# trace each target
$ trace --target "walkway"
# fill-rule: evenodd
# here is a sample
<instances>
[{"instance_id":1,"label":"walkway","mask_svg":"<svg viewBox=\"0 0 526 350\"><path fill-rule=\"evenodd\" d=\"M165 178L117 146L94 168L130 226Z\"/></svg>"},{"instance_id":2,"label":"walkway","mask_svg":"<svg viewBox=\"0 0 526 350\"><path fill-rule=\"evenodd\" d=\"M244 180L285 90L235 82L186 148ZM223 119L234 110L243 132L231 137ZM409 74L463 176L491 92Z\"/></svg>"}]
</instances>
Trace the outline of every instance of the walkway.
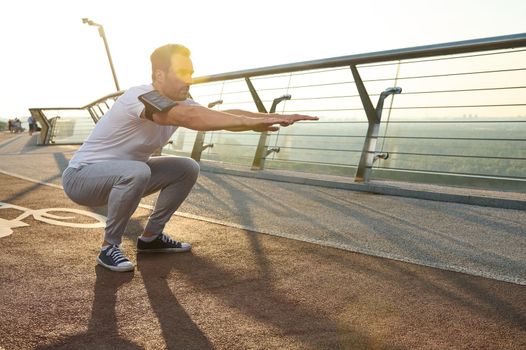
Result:
<instances>
[{"instance_id":1,"label":"walkway","mask_svg":"<svg viewBox=\"0 0 526 350\"><path fill-rule=\"evenodd\" d=\"M250 230L344 249L357 252L487 277L526 285L526 211L494 208L400 197L274 181L203 171L197 185L184 205L180 208L179 215ZM20 135L0 143L0 171L10 174L59 185L62 171L78 146L35 146L36 138ZM526 203L526 194L502 192L502 196ZM142 202L147 206L154 203L155 195ZM470 196L469 190L458 188L458 192ZM472 191L471 196L481 191Z\"/></svg>"},{"instance_id":2,"label":"walkway","mask_svg":"<svg viewBox=\"0 0 526 350\"><path fill-rule=\"evenodd\" d=\"M54 226L29 217L22 220L30 226L13 228L13 235L1 238L0 273L1 316L0 349L65 348L168 349L445 349L520 349L526 347L526 215L524 211L473 206L375 194L203 172L197 186L176 217L168 224L168 231L195 244L191 254L143 256L134 254L133 242L139 234L154 198L147 198L129 228L124 246L138 266L136 273L115 275L95 266L93 262L102 229L78 229ZM21 135L0 141L0 201L31 209L65 207L85 209L70 203L59 188L61 171L76 148L72 146L35 147L34 138ZM12 220L19 214L10 210L1 219Z\"/></svg>"}]
</instances>

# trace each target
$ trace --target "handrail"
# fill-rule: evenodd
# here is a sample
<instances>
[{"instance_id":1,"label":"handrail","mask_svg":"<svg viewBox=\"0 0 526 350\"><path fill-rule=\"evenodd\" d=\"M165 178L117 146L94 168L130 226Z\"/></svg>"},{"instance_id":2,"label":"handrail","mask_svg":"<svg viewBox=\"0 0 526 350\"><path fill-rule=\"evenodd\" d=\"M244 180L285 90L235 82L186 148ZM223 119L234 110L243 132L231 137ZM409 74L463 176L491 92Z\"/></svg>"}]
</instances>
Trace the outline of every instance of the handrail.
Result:
<instances>
[{"instance_id":1,"label":"handrail","mask_svg":"<svg viewBox=\"0 0 526 350\"><path fill-rule=\"evenodd\" d=\"M230 80L242 78L293 72L316 69L331 68L342 66L391 61L445 55L466 53L482 51L517 48L518 47L526 47L526 33L517 34L485 38L460 41L445 43L421 46L351 55L315 60L244 70L198 77L193 80L194 84L208 83L210 82Z\"/></svg>"},{"instance_id":2,"label":"handrail","mask_svg":"<svg viewBox=\"0 0 526 350\"><path fill-rule=\"evenodd\" d=\"M415 95L419 102L421 94L455 92L492 91L492 90L505 92L506 89L526 89L522 74L526 71L526 65L517 66L515 63L505 69L498 67L488 71L486 68L474 71L450 72L447 68L445 73L429 75L416 74L398 75L401 64L501 54L503 55L526 52L526 33L351 55L230 72L194 78L193 84L213 83L210 86L202 86L204 95L195 95L203 103L202 98L226 99L224 105L240 105L243 110L248 103L255 103L258 110L266 112L266 103L280 99L278 96L290 91L294 100L282 110L288 113L327 112L329 118L312 124L329 124L329 127L322 125L324 131L321 134L311 134L309 123L302 123L307 129L299 133L277 133L273 139L262 139L264 136L257 133L245 133L235 137L239 138L235 143L221 136L229 133L211 132L205 142L204 134L198 133L193 143L193 150L198 149L199 155L192 151L194 159L200 159L202 151L215 144L214 152L209 152L208 159L230 162L234 157L233 153L224 157L221 154L225 146L237 146L245 149L256 147L254 137L261 136L253 157L246 154L252 150L236 153L234 163L243 158L242 163L252 158L253 169L262 169L266 158L270 168L319 170L349 176L356 167L355 181L367 182L373 169L383 169L378 174L383 177L387 171L409 171L411 159L399 155L448 157L447 154L436 154L429 144L418 150L412 150L412 140L438 140L443 143L450 143L448 140L461 141L526 142L515 133L507 139L484 134L480 138L460 137L457 134L431 135L428 134L403 136L387 131L389 124L428 122L421 119L421 113L428 113L427 110L442 108L510 108L522 111L526 106L518 96L521 90L512 93L515 98L500 100L484 100L484 104L478 104L479 100L457 103L432 103L433 96L426 102L426 95L421 98L425 103L407 103L413 100L403 99L393 105L393 98L390 99L389 114L381 135L379 132L384 99L388 93L401 93L401 87L398 84L408 84L409 91L405 90L402 95ZM439 81L433 91L415 91L414 83L408 79L425 79L467 75L478 77L487 73L512 74L520 80L512 80L513 86L502 86L488 83L483 86L460 85L443 87L444 80ZM83 109L89 112L95 124L116 97L124 92L120 91L107 95L79 108L42 108L40 111L54 110ZM456 152L449 154L449 157L483 159L503 159L516 162L512 165L522 167L525 159L523 153L501 154L494 150L486 155L476 152L473 155ZM326 72L341 70L345 76L328 81L322 79L318 84L311 84L309 79L294 79L307 73L325 74ZM523 119L512 120L430 120L431 123L526 123ZM395 77L384 78L368 75L375 72L375 66L395 65L398 67ZM178 131L177 143L172 145L172 151L186 153L193 134L185 139L185 130ZM422 162L415 166L415 172L450 174L442 168L449 166L448 159L435 169ZM520 176L520 181L516 179L517 170L505 164L500 165L502 169L512 169L510 171L494 172L495 178L504 176L515 181L511 186L526 181L526 177ZM345 146L332 146L332 141L323 141L325 146L313 147L297 137L313 137L317 143L322 137L338 138L337 142ZM332 98L353 98L352 101L326 101L319 106L308 100L327 100ZM486 171L467 171L460 167L453 173L476 176ZM391 147L390 139L408 139L408 146L400 142L402 148ZM400 115L406 115L406 110L427 109L423 112L408 112L409 120L396 120ZM336 135L327 134L331 124L342 124L333 126L339 130ZM310 151L318 150L331 153L324 158ZM359 115L355 111L365 111L366 119L362 121L355 118ZM362 124L358 128L347 129L344 124ZM390 121L391 111L399 111L395 120ZM304 150L298 157L289 150ZM263 81L257 90L251 82ZM280 77L287 77L288 85L280 82ZM367 79L362 79L360 74L364 67ZM248 90L237 87L244 81ZM379 98L375 109L371 99ZM277 153L281 147L284 152L268 157L273 152ZM239 101L232 94L242 93ZM361 154L359 163L356 158L356 152ZM363 149L357 149L364 138ZM331 96L331 91L338 91L337 96ZM292 163L300 163L306 165L303 168ZM319 95L314 90L321 86ZM362 107L356 105L357 101L361 101ZM358 88L358 95L351 89ZM364 82L371 91L370 93L365 88ZM254 168L255 161L261 165ZM348 121L344 116L352 116ZM437 100L444 101L448 96ZM378 89L385 89L381 94ZM266 83L268 78L272 85ZM308 101L303 104L297 101ZM387 86L381 86L384 81ZM362 134L364 128L369 128Z\"/></svg>"},{"instance_id":3,"label":"handrail","mask_svg":"<svg viewBox=\"0 0 526 350\"><path fill-rule=\"evenodd\" d=\"M31 115L42 125L42 129L40 135L41 140L40 141L42 145L54 143L55 130L56 124L56 119L47 117L43 111L84 111L88 112L95 124L100 118L100 113L103 113L100 104L105 103L110 99L114 99L123 94L125 90L121 90L102 97L81 107L55 107L33 108L29 108ZM97 106L100 112L99 114L94 110Z\"/></svg>"},{"instance_id":4,"label":"handrail","mask_svg":"<svg viewBox=\"0 0 526 350\"><path fill-rule=\"evenodd\" d=\"M246 93L243 97L249 102L247 90L223 91L226 81L245 80L257 107L258 93L262 92L266 95L262 101L267 102L271 101L272 91L279 93L301 87L315 88L323 85L354 84L360 94L345 97L360 97L363 107L336 106L337 108L327 108L325 104L318 109L306 108L287 108L288 113L306 113L328 111L364 111L367 118L363 123L369 124L356 173L355 181L368 181L374 162L378 159L387 159L388 153L383 152L384 140L394 136L378 135L382 106L373 107L370 98L383 96L375 91L370 94L365 88L364 83L385 81L389 85L393 81L392 77L385 79L362 79L358 68L367 65L374 67L384 64L399 64L416 62L440 56L439 60L451 57L457 58L470 57L468 54L490 51L503 54L511 52L523 51L526 46L526 33L460 41L359 54L249 69L198 77L193 80L193 84L224 83L220 89L220 98L229 94ZM295 86L290 84L293 73L300 74L320 70L325 71L350 68L354 79L334 82ZM520 103L477 104L417 105L391 105L388 111L405 110L447 108L512 107L524 107L526 104ZM254 92L249 80L259 77L263 79L288 75L290 72L289 85L285 87L270 87L266 85ZM395 84L410 79L467 75L478 76L483 73L510 72L510 68L498 70L452 73L422 76L395 76ZM259 142L256 151L256 157L262 162L270 150L279 149L276 136L275 147ZM496 87L495 91L513 88L520 89L526 88L523 84L518 83L513 87ZM480 89L449 89L442 92L486 90L492 90L485 87ZM294 162L285 155L279 159L273 160L277 162ZM408 95L432 93L428 91L408 91ZM377 153L376 144L377 139L382 139L381 151ZM225 105L242 103L239 101L226 100ZM295 101L316 99L307 94L308 98L300 97ZM400 88L396 86L388 87L384 92ZM521 67L513 69L522 73L526 68ZM512 160L522 159L525 157L506 157ZM310 160L300 159L305 163L316 163ZM218 150L224 144L217 140ZM218 96L216 92L208 96ZM326 123L339 123L333 120ZM345 137L364 137L347 135Z\"/></svg>"},{"instance_id":5,"label":"handrail","mask_svg":"<svg viewBox=\"0 0 526 350\"><path fill-rule=\"evenodd\" d=\"M121 95L125 92L125 90L121 90L104 96L98 99L83 106L79 107L78 106L72 107L49 107L33 108L31 109L40 110L80 110L92 107L92 106L105 101L106 100L117 97Z\"/></svg>"},{"instance_id":6,"label":"handrail","mask_svg":"<svg viewBox=\"0 0 526 350\"><path fill-rule=\"evenodd\" d=\"M105 101L106 100L117 97L121 95L126 91L124 90L119 90L119 91L109 94L98 99L80 108L83 109L89 108L97 104Z\"/></svg>"}]
</instances>

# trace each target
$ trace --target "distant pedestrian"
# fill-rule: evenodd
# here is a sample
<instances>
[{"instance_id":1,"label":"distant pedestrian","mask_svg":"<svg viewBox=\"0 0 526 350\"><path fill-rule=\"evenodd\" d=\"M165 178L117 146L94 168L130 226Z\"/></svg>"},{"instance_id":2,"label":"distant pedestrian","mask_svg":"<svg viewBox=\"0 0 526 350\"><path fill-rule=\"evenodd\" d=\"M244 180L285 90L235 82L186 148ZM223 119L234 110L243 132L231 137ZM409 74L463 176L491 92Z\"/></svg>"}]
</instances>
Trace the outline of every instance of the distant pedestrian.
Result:
<instances>
[{"instance_id":1,"label":"distant pedestrian","mask_svg":"<svg viewBox=\"0 0 526 350\"><path fill-rule=\"evenodd\" d=\"M34 131L36 131L36 126L34 118L31 115L27 120L29 127L29 135L31 136Z\"/></svg>"},{"instance_id":2,"label":"distant pedestrian","mask_svg":"<svg viewBox=\"0 0 526 350\"><path fill-rule=\"evenodd\" d=\"M8 128L9 132L13 132L13 121L14 120L10 119L8 121Z\"/></svg>"},{"instance_id":3,"label":"distant pedestrian","mask_svg":"<svg viewBox=\"0 0 526 350\"><path fill-rule=\"evenodd\" d=\"M21 124L21 121L17 118L15 118L13 124L14 133L18 133L23 131Z\"/></svg>"}]
</instances>

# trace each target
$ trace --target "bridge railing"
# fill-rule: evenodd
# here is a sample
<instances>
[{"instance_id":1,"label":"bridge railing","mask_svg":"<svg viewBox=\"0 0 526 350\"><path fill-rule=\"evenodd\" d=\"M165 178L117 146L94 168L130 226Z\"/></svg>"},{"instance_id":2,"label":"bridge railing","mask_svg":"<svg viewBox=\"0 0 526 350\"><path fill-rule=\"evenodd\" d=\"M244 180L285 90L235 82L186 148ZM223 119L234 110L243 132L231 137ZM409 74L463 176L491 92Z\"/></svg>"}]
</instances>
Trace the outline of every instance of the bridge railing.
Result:
<instances>
[{"instance_id":1,"label":"bridge railing","mask_svg":"<svg viewBox=\"0 0 526 350\"><path fill-rule=\"evenodd\" d=\"M225 73L195 78L191 93L195 100L218 110L241 109L317 115L321 119L316 122L301 122L274 133L197 132L179 128L163 153L188 155L200 160L228 163L254 170L279 169L345 176L361 182L378 179L387 179L485 187L526 192L526 33L504 36L353 55ZM82 113L88 130L97 121L121 92L117 92L78 109L48 108L30 109L38 120L55 118L55 128L73 119L67 113ZM81 143L85 132L69 126L58 132L44 132L42 143L63 142L71 132Z\"/></svg>"},{"instance_id":2,"label":"bridge railing","mask_svg":"<svg viewBox=\"0 0 526 350\"><path fill-rule=\"evenodd\" d=\"M39 143L43 145L50 144L81 144L89 134L93 128L95 123L99 120L106 111L110 109L114 102L124 91L118 91L98 99L82 107L59 107L29 108L31 114L39 123L42 127L40 135Z\"/></svg>"},{"instance_id":3,"label":"bridge railing","mask_svg":"<svg viewBox=\"0 0 526 350\"><path fill-rule=\"evenodd\" d=\"M247 109L265 112L273 105L278 112L311 114L321 117L319 122L301 122L272 134L216 132L201 133L180 129L164 152L191 155L203 160L233 163L249 169L280 169L349 176L358 181L386 179L465 185L525 191L526 181L526 34L504 36L355 55L233 72L196 78L192 90L193 98L204 105L216 101L222 101L214 107L220 110Z\"/></svg>"}]
</instances>

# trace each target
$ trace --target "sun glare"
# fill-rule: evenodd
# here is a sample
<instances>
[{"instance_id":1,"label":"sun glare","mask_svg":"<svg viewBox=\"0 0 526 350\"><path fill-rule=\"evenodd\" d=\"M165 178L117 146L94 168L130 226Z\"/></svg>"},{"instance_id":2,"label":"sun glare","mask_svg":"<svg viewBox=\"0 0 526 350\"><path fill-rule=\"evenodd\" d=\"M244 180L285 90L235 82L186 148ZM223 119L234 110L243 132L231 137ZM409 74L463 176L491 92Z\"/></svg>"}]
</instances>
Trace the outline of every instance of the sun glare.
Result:
<instances>
[{"instance_id":1,"label":"sun glare","mask_svg":"<svg viewBox=\"0 0 526 350\"><path fill-rule=\"evenodd\" d=\"M0 118L27 115L29 107L57 106L80 106L115 90L115 86L103 43L95 27L83 24L81 19L87 17L104 26L116 72L122 89L150 81L150 69L149 56L154 48L170 42L181 43L191 49L196 76L337 56L473 38L517 33L521 32L521 13L526 13L526 2L506 0L491 5L474 1L443 1L435 5L414 0L380 1L373 6L363 2L328 0L322 3L312 1L290 2L271 0L263 2L197 0L184 6L179 3L156 0L148 1L78 1L52 0L44 2L33 0L19 0L3 10L3 21L0 21L2 54L0 69L2 80ZM464 17L467 6L471 16Z\"/></svg>"}]
</instances>

